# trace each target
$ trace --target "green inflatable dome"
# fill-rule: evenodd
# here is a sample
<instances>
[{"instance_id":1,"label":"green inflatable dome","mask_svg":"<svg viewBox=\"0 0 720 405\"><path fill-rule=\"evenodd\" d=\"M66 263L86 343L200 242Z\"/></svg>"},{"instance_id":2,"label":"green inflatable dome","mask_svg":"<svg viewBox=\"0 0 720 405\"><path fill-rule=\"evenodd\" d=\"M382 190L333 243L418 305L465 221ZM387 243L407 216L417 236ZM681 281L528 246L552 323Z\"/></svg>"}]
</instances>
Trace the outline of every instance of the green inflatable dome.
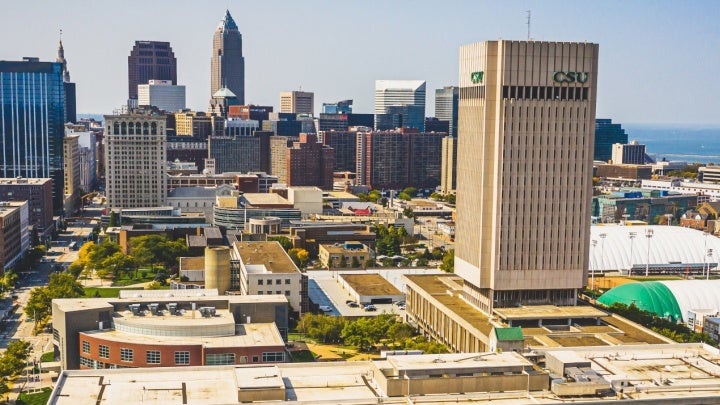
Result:
<instances>
[{"instance_id":1,"label":"green inflatable dome","mask_svg":"<svg viewBox=\"0 0 720 405\"><path fill-rule=\"evenodd\" d=\"M674 320L683 319L681 311L677 301L670 289L661 282L653 281L645 282L629 283L613 288L598 298L598 302L608 306L614 303L621 303L629 306L634 303L639 308L654 313L660 317L671 318Z\"/></svg>"}]
</instances>

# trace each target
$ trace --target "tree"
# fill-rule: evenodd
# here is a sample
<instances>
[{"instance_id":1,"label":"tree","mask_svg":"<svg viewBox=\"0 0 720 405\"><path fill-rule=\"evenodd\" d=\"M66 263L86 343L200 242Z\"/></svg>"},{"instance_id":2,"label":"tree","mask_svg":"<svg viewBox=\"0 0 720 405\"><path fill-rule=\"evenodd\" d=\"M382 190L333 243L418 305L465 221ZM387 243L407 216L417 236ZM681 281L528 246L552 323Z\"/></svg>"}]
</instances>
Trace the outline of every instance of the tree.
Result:
<instances>
[{"instance_id":1,"label":"tree","mask_svg":"<svg viewBox=\"0 0 720 405\"><path fill-rule=\"evenodd\" d=\"M351 262L351 267L353 268L357 268L361 266L361 265L357 257L355 256L353 256Z\"/></svg>"},{"instance_id":2,"label":"tree","mask_svg":"<svg viewBox=\"0 0 720 405\"><path fill-rule=\"evenodd\" d=\"M21 340L16 340L8 343L6 350L0 357L0 376L4 377L19 374L24 369L30 346L29 342Z\"/></svg>"},{"instance_id":3,"label":"tree","mask_svg":"<svg viewBox=\"0 0 720 405\"><path fill-rule=\"evenodd\" d=\"M288 251L288 254L298 268L303 269L305 268L309 260L309 253L307 250L300 248L293 248Z\"/></svg>"},{"instance_id":4,"label":"tree","mask_svg":"<svg viewBox=\"0 0 720 405\"><path fill-rule=\"evenodd\" d=\"M161 242L157 245L155 253L159 261L162 262L166 269L172 269L178 265L179 257L187 256L189 253L186 243L183 239L178 239L174 241L165 241Z\"/></svg>"},{"instance_id":5,"label":"tree","mask_svg":"<svg viewBox=\"0 0 720 405\"><path fill-rule=\"evenodd\" d=\"M430 198L437 201L442 200L445 198L440 194L436 192L433 192L430 196Z\"/></svg>"},{"instance_id":6,"label":"tree","mask_svg":"<svg viewBox=\"0 0 720 405\"><path fill-rule=\"evenodd\" d=\"M140 265L147 266L148 264L153 272L154 268L154 265L163 261L164 250L167 245L167 240L164 236L158 235L145 235L141 236L130 238L130 246L132 254L136 259Z\"/></svg>"},{"instance_id":7,"label":"tree","mask_svg":"<svg viewBox=\"0 0 720 405\"><path fill-rule=\"evenodd\" d=\"M293 245L291 241L288 237L284 236L271 236L266 239L269 241L276 241L280 243L280 244L286 252L292 249Z\"/></svg>"},{"instance_id":8,"label":"tree","mask_svg":"<svg viewBox=\"0 0 720 405\"><path fill-rule=\"evenodd\" d=\"M408 194L404 192L402 192L398 194L397 198L401 200L407 201L411 201L412 197Z\"/></svg>"},{"instance_id":9,"label":"tree","mask_svg":"<svg viewBox=\"0 0 720 405\"><path fill-rule=\"evenodd\" d=\"M308 336L324 343L337 343L341 341L341 333L346 323L345 318L324 315L320 314L305 313L298 323L297 328L298 331L308 334Z\"/></svg>"},{"instance_id":10,"label":"tree","mask_svg":"<svg viewBox=\"0 0 720 405\"><path fill-rule=\"evenodd\" d=\"M4 398L5 394L6 394L11 391L10 390L7 377L3 376L4 377L0 377L0 398Z\"/></svg>"},{"instance_id":11,"label":"tree","mask_svg":"<svg viewBox=\"0 0 720 405\"><path fill-rule=\"evenodd\" d=\"M408 218L414 218L415 216L413 209L411 207L407 207L403 209L403 215Z\"/></svg>"},{"instance_id":12,"label":"tree","mask_svg":"<svg viewBox=\"0 0 720 405\"><path fill-rule=\"evenodd\" d=\"M112 272L113 276L117 278L119 277L121 272L128 272L136 268L136 264L135 260L133 256L125 255L121 252L117 252L110 256L106 258L102 263L102 268L108 271Z\"/></svg>"},{"instance_id":13,"label":"tree","mask_svg":"<svg viewBox=\"0 0 720 405\"><path fill-rule=\"evenodd\" d=\"M446 253L443 257L443 260L441 265L439 266L441 270L442 270L449 273L453 273L454 271L454 249L452 249Z\"/></svg>"},{"instance_id":14,"label":"tree","mask_svg":"<svg viewBox=\"0 0 720 405\"><path fill-rule=\"evenodd\" d=\"M454 194L449 194L445 196L444 200L448 203L454 205L456 204L456 195Z\"/></svg>"},{"instance_id":15,"label":"tree","mask_svg":"<svg viewBox=\"0 0 720 405\"><path fill-rule=\"evenodd\" d=\"M56 273L50 275L48 284L44 287L37 287L32 290L25 308L25 313L29 316L34 317L36 321L40 325L44 324L46 319L49 317L51 309L51 303L53 299L68 298L78 298L84 296L84 289L75 279L75 277L68 273Z\"/></svg>"},{"instance_id":16,"label":"tree","mask_svg":"<svg viewBox=\"0 0 720 405\"><path fill-rule=\"evenodd\" d=\"M338 267L341 268L346 268L348 265L346 257L343 255L342 255L338 264Z\"/></svg>"},{"instance_id":17,"label":"tree","mask_svg":"<svg viewBox=\"0 0 720 405\"><path fill-rule=\"evenodd\" d=\"M157 281L154 281L150 283L144 288L147 290L158 290L162 288L162 286L164 285Z\"/></svg>"},{"instance_id":18,"label":"tree","mask_svg":"<svg viewBox=\"0 0 720 405\"><path fill-rule=\"evenodd\" d=\"M408 324L404 323L394 323L388 327L387 335L394 343L402 341L413 336L415 332L414 328Z\"/></svg>"},{"instance_id":19,"label":"tree","mask_svg":"<svg viewBox=\"0 0 720 405\"><path fill-rule=\"evenodd\" d=\"M417 196L418 192L418 189L414 187L408 187L404 189L403 189L401 193L404 193L408 195L413 198Z\"/></svg>"}]
</instances>

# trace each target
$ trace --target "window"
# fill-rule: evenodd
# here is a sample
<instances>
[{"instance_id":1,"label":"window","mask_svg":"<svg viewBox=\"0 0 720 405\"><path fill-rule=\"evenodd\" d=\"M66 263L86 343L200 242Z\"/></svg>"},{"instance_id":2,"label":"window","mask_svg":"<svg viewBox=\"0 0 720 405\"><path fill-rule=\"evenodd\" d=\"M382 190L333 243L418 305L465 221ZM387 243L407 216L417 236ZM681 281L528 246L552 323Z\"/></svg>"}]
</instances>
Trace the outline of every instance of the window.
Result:
<instances>
[{"instance_id":1,"label":"window","mask_svg":"<svg viewBox=\"0 0 720 405\"><path fill-rule=\"evenodd\" d=\"M284 362L285 358L284 353L282 352L266 352L262 354L263 362Z\"/></svg>"},{"instance_id":2,"label":"window","mask_svg":"<svg viewBox=\"0 0 720 405\"><path fill-rule=\"evenodd\" d=\"M290 296L290 294L291 294L289 290L285 290L285 296Z\"/></svg>"},{"instance_id":3,"label":"window","mask_svg":"<svg viewBox=\"0 0 720 405\"><path fill-rule=\"evenodd\" d=\"M258 285L263 285L263 281L262 279L258 279L257 282Z\"/></svg>"},{"instance_id":4,"label":"window","mask_svg":"<svg viewBox=\"0 0 720 405\"><path fill-rule=\"evenodd\" d=\"M279 295L283 293L279 290L276 290L275 293L277 295Z\"/></svg>"},{"instance_id":5,"label":"window","mask_svg":"<svg viewBox=\"0 0 720 405\"><path fill-rule=\"evenodd\" d=\"M102 358L109 358L109 347L104 345L99 345L99 357Z\"/></svg>"},{"instance_id":6,"label":"window","mask_svg":"<svg viewBox=\"0 0 720 405\"><path fill-rule=\"evenodd\" d=\"M120 360L126 362L132 362L133 360L133 349L121 348L120 351Z\"/></svg>"},{"instance_id":7,"label":"window","mask_svg":"<svg viewBox=\"0 0 720 405\"><path fill-rule=\"evenodd\" d=\"M178 365L186 365L190 364L190 352L188 351L176 351L174 355L175 359L175 364Z\"/></svg>"},{"instance_id":8,"label":"window","mask_svg":"<svg viewBox=\"0 0 720 405\"><path fill-rule=\"evenodd\" d=\"M282 281L283 280L277 279L276 278L275 283L276 285L280 285Z\"/></svg>"},{"instance_id":9,"label":"window","mask_svg":"<svg viewBox=\"0 0 720 405\"><path fill-rule=\"evenodd\" d=\"M246 364L248 360L248 357L246 356L240 356L240 358L239 363L242 364Z\"/></svg>"},{"instance_id":10,"label":"window","mask_svg":"<svg viewBox=\"0 0 720 405\"><path fill-rule=\"evenodd\" d=\"M88 354L90 353L90 343L86 341L83 341L82 344L82 352Z\"/></svg>"},{"instance_id":11,"label":"window","mask_svg":"<svg viewBox=\"0 0 720 405\"><path fill-rule=\"evenodd\" d=\"M259 361L259 356L252 356L252 359L253 363L258 363Z\"/></svg>"},{"instance_id":12,"label":"window","mask_svg":"<svg viewBox=\"0 0 720 405\"><path fill-rule=\"evenodd\" d=\"M235 364L235 353L218 353L216 354L206 354L206 360L205 365L231 365Z\"/></svg>"},{"instance_id":13,"label":"window","mask_svg":"<svg viewBox=\"0 0 720 405\"><path fill-rule=\"evenodd\" d=\"M285 279L285 284L287 285L291 284L291 280L289 279Z\"/></svg>"},{"instance_id":14,"label":"window","mask_svg":"<svg viewBox=\"0 0 720 405\"><path fill-rule=\"evenodd\" d=\"M146 353L146 363L149 364L160 364L160 351L154 350L148 350Z\"/></svg>"}]
</instances>

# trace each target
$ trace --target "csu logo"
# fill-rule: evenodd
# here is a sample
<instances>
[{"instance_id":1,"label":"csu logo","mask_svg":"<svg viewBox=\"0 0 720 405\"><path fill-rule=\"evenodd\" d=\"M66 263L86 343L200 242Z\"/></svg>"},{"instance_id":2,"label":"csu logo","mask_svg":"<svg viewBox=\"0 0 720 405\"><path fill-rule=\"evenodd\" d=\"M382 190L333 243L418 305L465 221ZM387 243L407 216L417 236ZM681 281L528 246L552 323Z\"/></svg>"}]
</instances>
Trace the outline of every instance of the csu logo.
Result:
<instances>
[{"instance_id":1,"label":"csu logo","mask_svg":"<svg viewBox=\"0 0 720 405\"><path fill-rule=\"evenodd\" d=\"M586 83L588 76L588 72L571 72L557 71L553 73L552 77L555 82L562 83L571 83L575 82L582 83Z\"/></svg>"},{"instance_id":2,"label":"csu logo","mask_svg":"<svg viewBox=\"0 0 720 405\"><path fill-rule=\"evenodd\" d=\"M481 71L477 72L473 72L470 77L473 84L475 84L482 83L483 79L483 72Z\"/></svg>"}]
</instances>

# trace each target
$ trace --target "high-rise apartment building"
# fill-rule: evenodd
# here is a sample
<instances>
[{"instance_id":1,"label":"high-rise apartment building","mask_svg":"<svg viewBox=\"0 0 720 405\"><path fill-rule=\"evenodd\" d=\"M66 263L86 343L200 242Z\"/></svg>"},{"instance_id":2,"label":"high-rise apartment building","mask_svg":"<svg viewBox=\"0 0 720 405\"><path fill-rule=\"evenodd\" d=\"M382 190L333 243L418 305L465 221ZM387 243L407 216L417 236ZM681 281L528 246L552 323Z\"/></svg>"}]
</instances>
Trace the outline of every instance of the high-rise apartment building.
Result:
<instances>
[{"instance_id":1,"label":"high-rise apartment building","mask_svg":"<svg viewBox=\"0 0 720 405\"><path fill-rule=\"evenodd\" d=\"M123 208L156 207L165 205L166 191L166 120L164 116L148 114L139 110L129 114L105 116L105 136L106 148L105 155L107 204L112 209Z\"/></svg>"},{"instance_id":2,"label":"high-rise apartment building","mask_svg":"<svg viewBox=\"0 0 720 405\"><path fill-rule=\"evenodd\" d=\"M173 85L171 80L149 80L147 84L142 84L138 85L138 106L154 106L164 111L173 112L179 111L185 109L186 97L186 89L184 85Z\"/></svg>"},{"instance_id":3,"label":"high-rise apartment building","mask_svg":"<svg viewBox=\"0 0 720 405\"><path fill-rule=\"evenodd\" d=\"M244 59L242 51L242 36L228 9L226 13L220 23L213 36L213 53L211 59L211 82L210 95L215 95L217 91L224 87L228 89L237 97L239 106L245 103L245 70Z\"/></svg>"},{"instance_id":4,"label":"high-rise apartment building","mask_svg":"<svg viewBox=\"0 0 720 405\"><path fill-rule=\"evenodd\" d=\"M330 147L319 143L315 134L311 134L301 133L299 141L293 143L292 147L287 148L287 173L286 178L288 186L316 186L326 190L333 190L334 150Z\"/></svg>"},{"instance_id":5,"label":"high-rise apartment building","mask_svg":"<svg viewBox=\"0 0 720 405\"><path fill-rule=\"evenodd\" d=\"M403 116L401 123L402 127L415 128L422 132L424 129L424 125L426 98L426 85L425 81L417 80L376 80L375 93L375 107L376 121L378 115L389 114L398 114ZM390 129L377 127L377 121L376 128L381 129Z\"/></svg>"},{"instance_id":6,"label":"high-rise apartment building","mask_svg":"<svg viewBox=\"0 0 720 405\"><path fill-rule=\"evenodd\" d=\"M450 136L443 138L442 142L441 171L441 179L440 184L442 194L454 193L456 189L456 180L457 172L456 168L457 160L457 138Z\"/></svg>"},{"instance_id":7,"label":"high-rise apartment building","mask_svg":"<svg viewBox=\"0 0 720 405\"><path fill-rule=\"evenodd\" d=\"M169 42L149 41L136 41L128 58L128 87L130 104L134 106L138 99L138 85L149 83L150 80L166 80L171 81L172 85L177 85L177 61Z\"/></svg>"},{"instance_id":8,"label":"high-rise apartment building","mask_svg":"<svg viewBox=\"0 0 720 405\"><path fill-rule=\"evenodd\" d=\"M63 78L63 67L62 63L40 62L38 58L24 58L24 61L0 61L0 139L2 151L0 155L0 177L9 178L51 178L53 186L53 207L59 215L63 206L63 146L65 111L65 88Z\"/></svg>"},{"instance_id":9,"label":"high-rise apartment building","mask_svg":"<svg viewBox=\"0 0 720 405\"><path fill-rule=\"evenodd\" d=\"M279 183L287 184L288 160L287 161L288 154L287 149L292 146L294 142L299 140L299 137L279 136L270 136L270 174L277 176Z\"/></svg>"},{"instance_id":10,"label":"high-rise apartment building","mask_svg":"<svg viewBox=\"0 0 720 405\"><path fill-rule=\"evenodd\" d=\"M586 283L590 229L590 200L592 196L592 167L595 124L598 54L598 45L592 43L504 41L487 41L461 47L458 139L456 248L455 253L455 273L463 278L465 299L487 314L494 309L531 304L575 305L578 292Z\"/></svg>"},{"instance_id":11,"label":"high-rise apartment building","mask_svg":"<svg viewBox=\"0 0 720 405\"><path fill-rule=\"evenodd\" d=\"M335 162L334 171L341 172L355 172L356 168L357 135L357 131L320 131L318 139L324 145L333 148L334 152L334 158Z\"/></svg>"},{"instance_id":12,"label":"high-rise apartment building","mask_svg":"<svg viewBox=\"0 0 720 405\"><path fill-rule=\"evenodd\" d=\"M628 144L628 135L622 127L621 124L613 123L611 119L596 119L595 128L594 160L608 162L612 157L612 151L613 145L617 143L624 144Z\"/></svg>"},{"instance_id":13,"label":"high-rise apartment building","mask_svg":"<svg viewBox=\"0 0 720 405\"><path fill-rule=\"evenodd\" d=\"M641 165L645 163L645 153L646 145L637 143L639 142L634 140L627 144L616 143L612 145L612 160L613 164L624 164Z\"/></svg>"},{"instance_id":14,"label":"high-rise apartment building","mask_svg":"<svg viewBox=\"0 0 720 405\"><path fill-rule=\"evenodd\" d=\"M305 114L314 115L314 93L311 92L295 91L280 92L280 107L279 112L284 113Z\"/></svg>"},{"instance_id":15,"label":"high-rise apartment building","mask_svg":"<svg viewBox=\"0 0 720 405\"><path fill-rule=\"evenodd\" d=\"M422 133L412 129L406 129L399 131L380 131L358 132L356 138L356 183L375 189L400 189L410 186L426 188L434 188L440 184L442 139L447 135L443 133Z\"/></svg>"},{"instance_id":16,"label":"high-rise apartment building","mask_svg":"<svg viewBox=\"0 0 720 405\"><path fill-rule=\"evenodd\" d=\"M253 134L216 137L212 137L208 139L209 157L215 160L215 169L216 173L232 172L239 172L243 173L252 172L270 172L270 166L269 162L270 152L270 137L271 133L260 131L253 131Z\"/></svg>"}]
</instances>

